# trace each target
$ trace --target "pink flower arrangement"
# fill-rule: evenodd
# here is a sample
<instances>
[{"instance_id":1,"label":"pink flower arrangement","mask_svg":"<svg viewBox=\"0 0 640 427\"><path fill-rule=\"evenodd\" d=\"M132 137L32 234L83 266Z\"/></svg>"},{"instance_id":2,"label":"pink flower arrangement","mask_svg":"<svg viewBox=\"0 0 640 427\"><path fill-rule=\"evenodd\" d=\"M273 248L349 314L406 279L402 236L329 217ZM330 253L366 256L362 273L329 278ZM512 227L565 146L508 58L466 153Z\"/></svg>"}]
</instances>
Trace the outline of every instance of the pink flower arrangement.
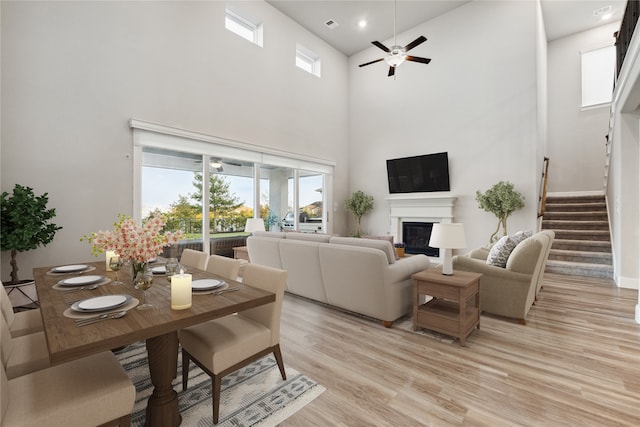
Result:
<instances>
[{"instance_id":1,"label":"pink flower arrangement","mask_svg":"<svg viewBox=\"0 0 640 427\"><path fill-rule=\"evenodd\" d=\"M172 232L162 232L165 222L163 218L158 216L150 217L141 227L130 217L120 213L118 222L114 223L114 230L93 232L90 236L85 236L80 240L88 240L92 246L92 254L97 255L107 250L113 250L125 261L130 261L134 263L144 263L162 253L163 248L179 241L183 236L182 231Z\"/></svg>"}]
</instances>

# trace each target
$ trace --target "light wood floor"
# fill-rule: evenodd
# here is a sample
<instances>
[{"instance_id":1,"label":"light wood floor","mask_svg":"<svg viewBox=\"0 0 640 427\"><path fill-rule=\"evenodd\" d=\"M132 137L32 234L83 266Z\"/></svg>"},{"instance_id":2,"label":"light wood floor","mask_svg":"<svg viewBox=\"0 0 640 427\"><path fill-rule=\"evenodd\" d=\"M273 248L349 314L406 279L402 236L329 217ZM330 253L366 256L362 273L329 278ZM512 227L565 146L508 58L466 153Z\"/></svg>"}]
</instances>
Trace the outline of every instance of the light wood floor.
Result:
<instances>
[{"instance_id":1,"label":"light wood floor","mask_svg":"<svg viewBox=\"0 0 640 427\"><path fill-rule=\"evenodd\" d=\"M607 281L558 275L547 273L537 302L528 314L526 326L487 315L481 316L481 329L472 333L463 348L456 342L449 344L396 328L386 329L376 322L349 314L289 295L285 298L281 328L281 345L285 364L303 372L323 385L328 390L280 426L447 426L452 425L487 426L640 426L640 326L633 321L638 290L618 289Z\"/></svg>"}]
</instances>

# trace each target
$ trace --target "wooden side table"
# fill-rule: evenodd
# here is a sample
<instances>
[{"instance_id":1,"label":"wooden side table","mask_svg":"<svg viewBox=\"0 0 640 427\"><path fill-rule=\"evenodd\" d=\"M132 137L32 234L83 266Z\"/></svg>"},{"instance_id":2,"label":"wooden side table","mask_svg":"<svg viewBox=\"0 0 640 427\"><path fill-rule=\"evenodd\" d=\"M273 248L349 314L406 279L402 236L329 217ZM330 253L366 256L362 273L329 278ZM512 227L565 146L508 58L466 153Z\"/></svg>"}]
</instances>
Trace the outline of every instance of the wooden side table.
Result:
<instances>
[{"instance_id":1,"label":"wooden side table","mask_svg":"<svg viewBox=\"0 0 640 427\"><path fill-rule=\"evenodd\" d=\"M460 340L460 345L465 347L465 339L473 331L474 327L480 328L479 289L479 281L482 274L454 270L453 275L449 276L442 274L441 268L433 268L412 275L414 286L413 330L421 327L456 337ZM428 295L434 298L424 304L420 304L420 295ZM474 296L475 304L469 306L468 301Z\"/></svg>"}]
</instances>

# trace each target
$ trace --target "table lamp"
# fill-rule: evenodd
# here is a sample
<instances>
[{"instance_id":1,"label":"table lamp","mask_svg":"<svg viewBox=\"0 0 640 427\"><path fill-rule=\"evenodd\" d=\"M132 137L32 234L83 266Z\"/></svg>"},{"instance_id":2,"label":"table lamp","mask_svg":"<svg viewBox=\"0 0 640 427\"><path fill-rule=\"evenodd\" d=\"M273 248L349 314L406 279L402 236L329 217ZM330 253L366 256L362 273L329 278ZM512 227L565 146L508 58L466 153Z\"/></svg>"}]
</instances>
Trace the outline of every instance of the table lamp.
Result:
<instances>
[{"instance_id":1,"label":"table lamp","mask_svg":"<svg viewBox=\"0 0 640 427\"><path fill-rule=\"evenodd\" d=\"M439 248L444 250L442 271L442 275L453 275L452 260L452 249L461 249L467 247L464 229L464 225L461 223L449 223L445 224L441 223L435 223L433 226L429 242L429 247Z\"/></svg>"},{"instance_id":2,"label":"table lamp","mask_svg":"<svg viewBox=\"0 0 640 427\"><path fill-rule=\"evenodd\" d=\"M264 220L261 218L248 218L246 222L245 229L244 231L247 232L252 233L256 231L265 231L265 227Z\"/></svg>"}]
</instances>

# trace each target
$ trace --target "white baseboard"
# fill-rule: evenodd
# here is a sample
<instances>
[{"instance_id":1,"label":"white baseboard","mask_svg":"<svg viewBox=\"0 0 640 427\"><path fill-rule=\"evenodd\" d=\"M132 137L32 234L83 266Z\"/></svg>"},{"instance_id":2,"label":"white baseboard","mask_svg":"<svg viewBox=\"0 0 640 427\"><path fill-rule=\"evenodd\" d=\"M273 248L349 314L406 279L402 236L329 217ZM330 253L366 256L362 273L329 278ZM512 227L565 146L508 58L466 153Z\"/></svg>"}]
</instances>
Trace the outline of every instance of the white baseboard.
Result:
<instances>
[{"instance_id":1,"label":"white baseboard","mask_svg":"<svg viewBox=\"0 0 640 427\"><path fill-rule=\"evenodd\" d=\"M638 278L627 277L619 276L617 282L618 287L622 288L631 289L638 289L639 285Z\"/></svg>"},{"instance_id":2,"label":"white baseboard","mask_svg":"<svg viewBox=\"0 0 640 427\"><path fill-rule=\"evenodd\" d=\"M640 324L640 304L637 304L635 308L635 319L636 323Z\"/></svg>"}]
</instances>

